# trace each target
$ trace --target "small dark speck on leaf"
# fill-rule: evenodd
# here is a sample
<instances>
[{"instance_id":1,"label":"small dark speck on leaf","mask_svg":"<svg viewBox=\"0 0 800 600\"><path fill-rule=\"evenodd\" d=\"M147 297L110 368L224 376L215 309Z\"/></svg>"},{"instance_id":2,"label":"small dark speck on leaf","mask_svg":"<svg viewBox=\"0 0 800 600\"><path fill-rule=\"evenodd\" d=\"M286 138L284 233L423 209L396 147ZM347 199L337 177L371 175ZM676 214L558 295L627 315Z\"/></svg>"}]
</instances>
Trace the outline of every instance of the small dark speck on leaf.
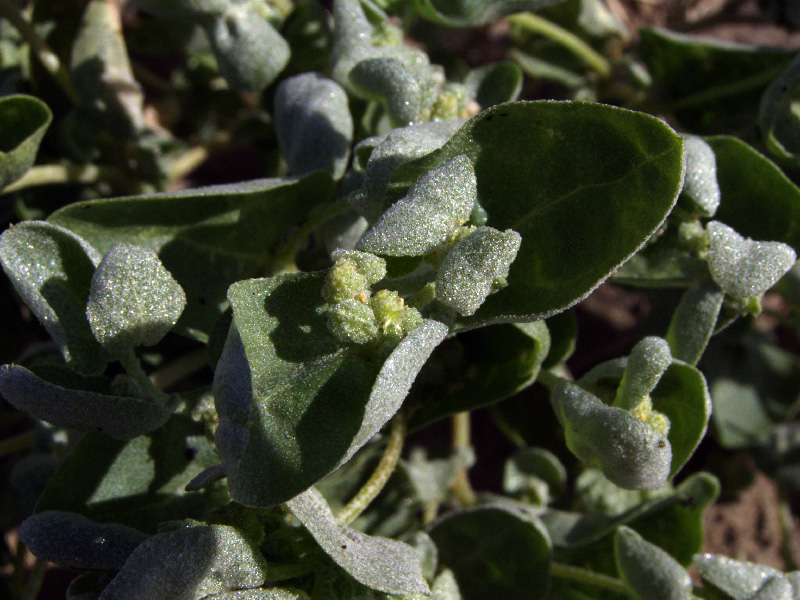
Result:
<instances>
[{"instance_id":1,"label":"small dark speck on leaf","mask_svg":"<svg viewBox=\"0 0 800 600\"><path fill-rule=\"evenodd\" d=\"M657 444L659 448L663 448L666 446L666 442L663 440L659 440Z\"/></svg>"},{"instance_id":2,"label":"small dark speck on leaf","mask_svg":"<svg viewBox=\"0 0 800 600\"><path fill-rule=\"evenodd\" d=\"M501 118L502 117L504 117L508 116L508 113L500 113Z\"/></svg>"},{"instance_id":3,"label":"small dark speck on leaf","mask_svg":"<svg viewBox=\"0 0 800 600\"><path fill-rule=\"evenodd\" d=\"M347 549L347 548L346 544L342 544L341 547L343 549Z\"/></svg>"},{"instance_id":4,"label":"small dark speck on leaf","mask_svg":"<svg viewBox=\"0 0 800 600\"><path fill-rule=\"evenodd\" d=\"M490 115L485 118L486 121L491 121L492 117L492 115Z\"/></svg>"},{"instance_id":5,"label":"small dark speck on leaf","mask_svg":"<svg viewBox=\"0 0 800 600\"><path fill-rule=\"evenodd\" d=\"M184 451L184 456L187 461L191 461L195 458L196 454L196 450L195 449L190 447L186 447Z\"/></svg>"}]
</instances>

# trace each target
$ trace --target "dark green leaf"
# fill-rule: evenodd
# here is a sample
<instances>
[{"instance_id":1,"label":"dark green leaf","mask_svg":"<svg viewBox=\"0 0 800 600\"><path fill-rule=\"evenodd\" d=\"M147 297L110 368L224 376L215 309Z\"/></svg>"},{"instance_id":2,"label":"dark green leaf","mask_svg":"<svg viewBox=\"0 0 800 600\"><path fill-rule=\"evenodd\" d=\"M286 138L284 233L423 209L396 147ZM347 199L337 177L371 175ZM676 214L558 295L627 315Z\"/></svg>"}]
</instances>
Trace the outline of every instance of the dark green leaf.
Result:
<instances>
[{"instance_id":1,"label":"dark green leaf","mask_svg":"<svg viewBox=\"0 0 800 600\"><path fill-rule=\"evenodd\" d=\"M471 91L473 96L483 110L494 105L517 100L522 88L522 73L519 67L513 62L501 62L480 67L470 71L463 84Z\"/></svg>"},{"instance_id":2,"label":"dark green leaf","mask_svg":"<svg viewBox=\"0 0 800 600\"><path fill-rule=\"evenodd\" d=\"M149 248L118 243L108 251L93 274L86 311L93 333L100 343L114 356L122 356L138 345L150 346L158 343L175 324L185 306L186 297L181 287L163 266L155 252Z\"/></svg>"},{"instance_id":3,"label":"dark green leaf","mask_svg":"<svg viewBox=\"0 0 800 600\"><path fill-rule=\"evenodd\" d=\"M32 221L9 228L0 237L0 261L16 290L59 346L68 365L81 373L97 373L103 370L107 362L106 354L93 335L85 311L92 277L101 255L82 238L63 228L46 222Z\"/></svg>"},{"instance_id":4,"label":"dark green leaf","mask_svg":"<svg viewBox=\"0 0 800 600\"><path fill-rule=\"evenodd\" d=\"M487 329L467 332L447 341L434 351L433 355L420 374L419 383L413 388L411 398L417 409L411 419L410 427L416 428L458 412L471 410L497 402L512 395L530 384L538 374L542 360L547 356L549 347L549 334L543 322L538 321L528 324L502 324Z\"/></svg>"},{"instance_id":5,"label":"dark green leaf","mask_svg":"<svg viewBox=\"0 0 800 600\"><path fill-rule=\"evenodd\" d=\"M770 151L780 159L788 159L796 161L800 155L800 126L795 110L797 105L800 80L800 57L797 57L780 76L775 79L762 95L758 121L765 143Z\"/></svg>"},{"instance_id":6,"label":"dark green leaf","mask_svg":"<svg viewBox=\"0 0 800 600\"><path fill-rule=\"evenodd\" d=\"M41 379L20 365L2 365L0 369L0 392L5 399L16 408L54 425L85 431L97 429L114 439L127 440L155 430L163 425L175 408L175 399L157 400L108 395L85 391L68 389Z\"/></svg>"},{"instance_id":7,"label":"dark green leaf","mask_svg":"<svg viewBox=\"0 0 800 600\"><path fill-rule=\"evenodd\" d=\"M508 286L490 296L473 317L463 320L466 328L497 322L532 320L560 311L584 297L639 248L660 225L675 203L683 178L682 139L660 121L650 116L596 104L545 102L512 102L488 109L464 125L440 150L396 169L393 179L393 194L400 195L417 177L463 153L474 163L478 186L478 202L488 214L487 225L500 230L512 229L522 235L522 245L508 275Z\"/></svg>"},{"instance_id":8,"label":"dark green leaf","mask_svg":"<svg viewBox=\"0 0 800 600\"><path fill-rule=\"evenodd\" d=\"M719 209L715 215L716 219L732 227L740 234L758 240L784 242L800 252L800 189L790 181L774 163L743 142L733 137L719 136L706 139L716 154L719 185L722 199Z\"/></svg>"},{"instance_id":9,"label":"dark green leaf","mask_svg":"<svg viewBox=\"0 0 800 600\"><path fill-rule=\"evenodd\" d=\"M95 523L78 514L59 511L46 511L27 518L20 526L19 533L20 539L31 551L37 557L70 569L87 570L119 570L136 547L147 538L145 534L124 525Z\"/></svg>"},{"instance_id":10,"label":"dark green leaf","mask_svg":"<svg viewBox=\"0 0 800 600\"><path fill-rule=\"evenodd\" d=\"M685 291L672 317L666 337L673 355L677 359L692 365L696 365L703 353L714 331L724 298L724 292L712 281L706 280L697 283Z\"/></svg>"},{"instance_id":11,"label":"dark green leaf","mask_svg":"<svg viewBox=\"0 0 800 600\"><path fill-rule=\"evenodd\" d=\"M776 48L720 42L709 37L695 36L654 29L642 29L641 34L641 55L654 81L653 93L664 105L672 110L684 127L691 131L705 134L738 131L743 125L753 123L757 116L761 94L774 78L782 72L793 57L793 52Z\"/></svg>"},{"instance_id":12,"label":"dark green leaf","mask_svg":"<svg viewBox=\"0 0 800 600\"><path fill-rule=\"evenodd\" d=\"M503 481L503 488L506 493L513 494L522 494L527 498L531 498L532 503L546 505L561 495L566 490L567 473L563 465L554 454L544 448L522 448L509 458L505 465Z\"/></svg>"},{"instance_id":13,"label":"dark green leaf","mask_svg":"<svg viewBox=\"0 0 800 600\"><path fill-rule=\"evenodd\" d=\"M177 325L178 330L205 341L216 321L228 305L225 296L230 283L270 271L274 253L284 241L288 231L303 221L312 207L330 198L333 192L330 174L317 173L301 179L272 179L175 192L75 203L51 215L49 220L81 235L102 255L118 242L150 247L156 252L164 265L186 292L187 307Z\"/></svg>"},{"instance_id":14,"label":"dark green leaf","mask_svg":"<svg viewBox=\"0 0 800 600\"><path fill-rule=\"evenodd\" d=\"M219 592L260 587L265 581L267 565L263 557L237 529L229 526L187 524L187 526L150 537L133 551L122 569L110 583L101 596L101 600L129 600L133 598L146 598L150 600L197 600Z\"/></svg>"},{"instance_id":15,"label":"dark green leaf","mask_svg":"<svg viewBox=\"0 0 800 600\"><path fill-rule=\"evenodd\" d=\"M666 552L657 546L646 541L635 531L622 525L615 534L614 545L617 564L623 579L633 591L636 597L645 600L688 600L692 598L692 582L686 570Z\"/></svg>"},{"instance_id":16,"label":"dark green leaf","mask_svg":"<svg viewBox=\"0 0 800 600\"><path fill-rule=\"evenodd\" d=\"M367 535L338 523L321 494L316 489L312 488L288 502L287 506L303 524L328 555L358 581L374 589L395 594L430 593L422 575L421 566L422 555L409 545L395 540Z\"/></svg>"},{"instance_id":17,"label":"dark green leaf","mask_svg":"<svg viewBox=\"0 0 800 600\"><path fill-rule=\"evenodd\" d=\"M415 0L415 6L420 15L429 20L452 27L474 27L488 23L506 15L527 10L533 11L555 3L560 0Z\"/></svg>"},{"instance_id":18,"label":"dark green leaf","mask_svg":"<svg viewBox=\"0 0 800 600\"><path fill-rule=\"evenodd\" d=\"M441 563L453 571L464 600L496 600L501 597L510 600L531 600L548 597L551 550L551 544L546 531L536 517L521 506L486 506L453 513L436 522L429 533L438 547Z\"/></svg>"},{"instance_id":19,"label":"dark green leaf","mask_svg":"<svg viewBox=\"0 0 800 600\"><path fill-rule=\"evenodd\" d=\"M215 375L215 400L220 419L216 442L223 458L232 496L239 502L251 506L267 506L283 502L300 493L348 458L385 424L400 407L419 369L448 331L445 325L430 320L407 335L383 363L373 347L343 346L328 333L322 295L325 272L306 274L292 274L266 279L244 281L231 286L229 296L234 312L234 321Z\"/></svg>"},{"instance_id":20,"label":"dark green leaf","mask_svg":"<svg viewBox=\"0 0 800 600\"><path fill-rule=\"evenodd\" d=\"M33 164L41 141L52 119L52 113L45 103L35 97L20 95L12 95L0 99L0 149L0 190L22 177Z\"/></svg>"}]
</instances>

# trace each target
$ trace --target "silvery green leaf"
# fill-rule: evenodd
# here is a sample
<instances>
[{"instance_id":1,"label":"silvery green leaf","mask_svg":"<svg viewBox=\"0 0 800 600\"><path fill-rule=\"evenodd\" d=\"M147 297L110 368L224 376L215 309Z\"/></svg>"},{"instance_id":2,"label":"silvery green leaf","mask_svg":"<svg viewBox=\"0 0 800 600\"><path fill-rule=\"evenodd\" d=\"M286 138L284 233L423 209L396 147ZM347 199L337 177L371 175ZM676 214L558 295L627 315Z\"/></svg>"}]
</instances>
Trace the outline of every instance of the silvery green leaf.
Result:
<instances>
[{"instance_id":1,"label":"silvery green leaf","mask_svg":"<svg viewBox=\"0 0 800 600\"><path fill-rule=\"evenodd\" d=\"M349 77L351 83L368 96L378 98L386 102L388 112L395 124L403 126L427 120L432 106L438 95L439 87L426 56L421 53L404 61L393 57L381 57L371 58L360 61L350 70Z\"/></svg>"},{"instance_id":2,"label":"silvery green leaf","mask_svg":"<svg viewBox=\"0 0 800 600\"><path fill-rule=\"evenodd\" d=\"M218 15L224 13L229 6L237 2L230 0L136 0L136 4L142 9L154 15L165 17L196 17L202 15Z\"/></svg>"},{"instance_id":3,"label":"silvery green leaf","mask_svg":"<svg viewBox=\"0 0 800 600\"><path fill-rule=\"evenodd\" d=\"M567 476L565 468L559 459L548 450L541 448L521 448L509 458L505 465L503 479L503 488L506 493L513 494L526 493L533 491L540 504L545 505L562 494L565 489Z\"/></svg>"},{"instance_id":4,"label":"silvery green leaf","mask_svg":"<svg viewBox=\"0 0 800 600\"><path fill-rule=\"evenodd\" d=\"M444 569L438 577L434 581L431 591L431 600L461 600L462 598L459 588L452 571L448 569Z\"/></svg>"},{"instance_id":5,"label":"silvery green leaf","mask_svg":"<svg viewBox=\"0 0 800 600\"><path fill-rule=\"evenodd\" d=\"M425 254L443 242L469 217L477 197L477 184L472 164L466 156L460 155L424 175L409 189L408 194L386 210L363 236L357 245L357 249L387 256L416 256Z\"/></svg>"},{"instance_id":6,"label":"silvery green leaf","mask_svg":"<svg viewBox=\"0 0 800 600\"><path fill-rule=\"evenodd\" d=\"M673 314L666 336L673 358L696 366L714 331L724 298L724 293L717 284L710 280L706 280L695 284L684 292L678 305Z\"/></svg>"},{"instance_id":7,"label":"silvery green leaf","mask_svg":"<svg viewBox=\"0 0 800 600\"><path fill-rule=\"evenodd\" d=\"M746 298L759 295L774 285L795 263L796 255L792 247L780 242L757 242L743 237L730 227L717 221L711 221L707 227L710 243L708 255L709 268L713 279L726 293L738 298Z\"/></svg>"},{"instance_id":8,"label":"silvery green leaf","mask_svg":"<svg viewBox=\"0 0 800 600\"><path fill-rule=\"evenodd\" d=\"M107 395L95 392L67 389L39 378L30 371L19 365L2 365L0 369L0 393L12 406L37 418L57 426L86 431L96 429L115 439L127 440L159 428L166 422L175 407L175 401L165 403L137 398Z\"/></svg>"},{"instance_id":9,"label":"silvery green leaf","mask_svg":"<svg viewBox=\"0 0 800 600\"><path fill-rule=\"evenodd\" d=\"M18 95L11 95L0 99L0 190L22 177L34 163L39 146L52 119L52 113L46 104L34 96Z\"/></svg>"},{"instance_id":10,"label":"silvery green leaf","mask_svg":"<svg viewBox=\"0 0 800 600\"><path fill-rule=\"evenodd\" d=\"M61 511L45 511L29 517L20 525L19 537L37 557L70 569L89 570L119 570L136 547L146 539L147 535L130 527L114 523L95 523L78 514Z\"/></svg>"},{"instance_id":11,"label":"silvery green leaf","mask_svg":"<svg viewBox=\"0 0 800 600\"><path fill-rule=\"evenodd\" d=\"M150 248L121 243L114 246L108 251L98 266L92 277L86 313L93 332L98 341L113 355L118 356L138 345L150 346L158 343L176 323L186 303L186 297L184 291L162 264L156 253Z\"/></svg>"},{"instance_id":12,"label":"silvery green leaf","mask_svg":"<svg viewBox=\"0 0 800 600\"><path fill-rule=\"evenodd\" d=\"M204 600L308 600L309 596L303 590L293 590L273 588L274 589L257 589L226 592L205 597Z\"/></svg>"},{"instance_id":13,"label":"silvery green leaf","mask_svg":"<svg viewBox=\"0 0 800 600\"><path fill-rule=\"evenodd\" d=\"M687 134L684 138L685 163L686 165L684 185L681 195L689 200L694 208L701 216L710 217L715 213L720 203L721 193L717 179L716 156L710 145L699 137Z\"/></svg>"},{"instance_id":14,"label":"silvery green leaf","mask_svg":"<svg viewBox=\"0 0 800 600\"><path fill-rule=\"evenodd\" d=\"M436 282L436 298L466 317L474 314L491 292L497 279L506 277L521 245L521 235L510 229L502 232L490 227L478 227L473 233L455 244L445 257L440 267Z\"/></svg>"},{"instance_id":15,"label":"silvery green leaf","mask_svg":"<svg viewBox=\"0 0 800 600\"><path fill-rule=\"evenodd\" d=\"M423 502L439 502L446 498L448 491L451 487L457 473L462 470L470 467L474 464L475 458L472 449L461 448L449 457L442 459L428 459L423 449L414 447L408 460L403 463L411 484L419 500Z\"/></svg>"},{"instance_id":16,"label":"silvery green leaf","mask_svg":"<svg viewBox=\"0 0 800 600\"><path fill-rule=\"evenodd\" d=\"M220 72L232 88L241 91L260 91L272 82L285 67L290 57L289 45L264 16L257 11L255 3L242 3L233 5L223 14L216 18L204 20L203 25L217 60Z\"/></svg>"},{"instance_id":17,"label":"silvery green leaf","mask_svg":"<svg viewBox=\"0 0 800 600\"><path fill-rule=\"evenodd\" d=\"M396 168L402 164L426 155L441 147L464 123L459 118L437 122L428 122L395 129L381 139L371 152L364 173L364 181L360 189L353 196L351 202L369 221L375 221L389 206L386 201L387 186Z\"/></svg>"},{"instance_id":18,"label":"silvery green leaf","mask_svg":"<svg viewBox=\"0 0 800 600\"><path fill-rule=\"evenodd\" d=\"M792 584L783 577L775 577L766 583L751 600L795 600L796 596Z\"/></svg>"},{"instance_id":19,"label":"silvery green leaf","mask_svg":"<svg viewBox=\"0 0 800 600\"><path fill-rule=\"evenodd\" d=\"M752 600L760 590L764 589L771 580L783 578L783 574L776 569L763 565L739 561L721 555L703 554L695 556L694 562L704 581L720 590L735 600Z\"/></svg>"},{"instance_id":20,"label":"silvery green leaf","mask_svg":"<svg viewBox=\"0 0 800 600\"><path fill-rule=\"evenodd\" d=\"M380 591L396 594L429 593L429 589L422 575L420 553L403 542L380 537L370 536L337 523L324 498L314 487L286 503L288 507L331 558L359 582Z\"/></svg>"},{"instance_id":21,"label":"silvery green leaf","mask_svg":"<svg viewBox=\"0 0 800 600\"><path fill-rule=\"evenodd\" d=\"M153 600L196 600L222 592L260 587L265 581L267 565L262 555L236 528L224 525L197 525L184 527L152 536L134 550L120 571L100 596L100 600L130 600L134 598Z\"/></svg>"},{"instance_id":22,"label":"silvery green leaf","mask_svg":"<svg viewBox=\"0 0 800 600\"><path fill-rule=\"evenodd\" d=\"M345 91L335 82L317 73L305 73L287 79L280 83L275 93L274 112L276 135L291 174L302 176L317 170L331 171L335 179L340 179L346 170L353 133L353 123Z\"/></svg>"},{"instance_id":23,"label":"silvery green leaf","mask_svg":"<svg viewBox=\"0 0 800 600\"><path fill-rule=\"evenodd\" d=\"M635 406L650 394L673 361L668 343L662 337L648 336L639 341L630 352L625 370L617 392L615 405L628 409Z\"/></svg>"},{"instance_id":24,"label":"silvery green leaf","mask_svg":"<svg viewBox=\"0 0 800 600\"><path fill-rule=\"evenodd\" d=\"M624 581L637 597L643 600L688 600L692 598L692 583L687 571L669 554L657 546L647 541L638 533L624 525L617 529L614 539L614 548L618 569Z\"/></svg>"},{"instance_id":25,"label":"silvery green leaf","mask_svg":"<svg viewBox=\"0 0 800 600\"><path fill-rule=\"evenodd\" d=\"M83 238L59 226L39 221L28 221L7 229L0 237L0 262L17 292L59 346L68 366L82 373L99 373L106 367L107 356L92 334L85 312L91 278L101 257Z\"/></svg>"},{"instance_id":26,"label":"silvery green leaf","mask_svg":"<svg viewBox=\"0 0 800 600\"><path fill-rule=\"evenodd\" d=\"M550 394L557 417L564 427L567 443L571 451L582 461L598 466L610 481L625 489L658 489L665 486L669 478L672 456L671 447L665 436L657 433L649 426L622 409L606 405L594 395L571 383L564 382L557 385Z\"/></svg>"}]
</instances>

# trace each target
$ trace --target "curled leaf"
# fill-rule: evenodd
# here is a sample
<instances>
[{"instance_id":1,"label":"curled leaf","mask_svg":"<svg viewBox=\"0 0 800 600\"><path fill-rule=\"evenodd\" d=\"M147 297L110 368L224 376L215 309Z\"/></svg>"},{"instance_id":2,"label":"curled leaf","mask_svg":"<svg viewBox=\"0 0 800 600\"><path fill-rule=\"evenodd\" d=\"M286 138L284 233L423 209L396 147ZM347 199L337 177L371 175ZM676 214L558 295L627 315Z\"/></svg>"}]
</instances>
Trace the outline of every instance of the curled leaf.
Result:
<instances>
[{"instance_id":1,"label":"curled leaf","mask_svg":"<svg viewBox=\"0 0 800 600\"><path fill-rule=\"evenodd\" d=\"M52 113L45 103L35 97L23 95L12 95L0 99L0 190L22 177L33 164L41 142L48 127L52 120Z\"/></svg>"}]
</instances>

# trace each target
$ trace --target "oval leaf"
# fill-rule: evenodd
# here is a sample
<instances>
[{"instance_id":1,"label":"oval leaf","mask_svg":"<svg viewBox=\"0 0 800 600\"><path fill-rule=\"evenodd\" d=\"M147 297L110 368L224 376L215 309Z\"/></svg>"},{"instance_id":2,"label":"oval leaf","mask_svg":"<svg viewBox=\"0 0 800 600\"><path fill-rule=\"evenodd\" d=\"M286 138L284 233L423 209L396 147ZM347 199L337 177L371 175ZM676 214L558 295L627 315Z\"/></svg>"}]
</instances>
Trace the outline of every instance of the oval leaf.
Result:
<instances>
[{"instance_id":1,"label":"oval leaf","mask_svg":"<svg viewBox=\"0 0 800 600\"><path fill-rule=\"evenodd\" d=\"M22 177L34 163L42 139L52 119L52 113L45 103L35 97L23 95L12 95L0 99L0 190Z\"/></svg>"},{"instance_id":2,"label":"oval leaf","mask_svg":"<svg viewBox=\"0 0 800 600\"><path fill-rule=\"evenodd\" d=\"M381 537L371 536L337 523L324 497L316 489L312 488L286 503L288 507L307 529L328 555L359 582L377 590L393 594L430 594L422 574L421 553L405 543Z\"/></svg>"},{"instance_id":3,"label":"oval leaf","mask_svg":"<svg viewBox=\"0 0 800 600\"><path fill-rule=\"evenodd\" d=\"M424 173L464 153L474 164L478 188L478 202L488 214L487 225L500 230L512 229L522 235L522 244L508 277L508 286L489 297L473 317L464 320L464 326L471 327L497 322L533 320L560 311L584 297L636 251L658 227L674 205L683 180L682 139L658 119L646 115L602 105L543 101L510 103L491 107L464 125L440 150L395 170L393 189L399 195Z\"/></svg>"},{"instance_id":4,"label":"oval leaf","mask_svg":"<svg viewBox=\"0 0 800 600\"><path fill-rule=\"evenodd\" d=\"M635 531L622 525L617 531L614 540L614 550L619 571L626 584L632 589L636 597L645 600L689 600L693 598L691 580L687 572L678 562L662 549L646 541Z\"/></svg>"},{"instance_id":5,"label":"oval leaf","mask_svg":"<svg viewBox=\"0 0 800 600\"><path fill-rule=\"evenodd\" d=\"M723 556L708 554L696 555L694 562L697 569L705 582L720 590L735 600L751 600L757 597L756 594L767 586L771 580L783 578L783 573L771 567L747 562L739 561Z\"/></svg>"}]
</instances>

